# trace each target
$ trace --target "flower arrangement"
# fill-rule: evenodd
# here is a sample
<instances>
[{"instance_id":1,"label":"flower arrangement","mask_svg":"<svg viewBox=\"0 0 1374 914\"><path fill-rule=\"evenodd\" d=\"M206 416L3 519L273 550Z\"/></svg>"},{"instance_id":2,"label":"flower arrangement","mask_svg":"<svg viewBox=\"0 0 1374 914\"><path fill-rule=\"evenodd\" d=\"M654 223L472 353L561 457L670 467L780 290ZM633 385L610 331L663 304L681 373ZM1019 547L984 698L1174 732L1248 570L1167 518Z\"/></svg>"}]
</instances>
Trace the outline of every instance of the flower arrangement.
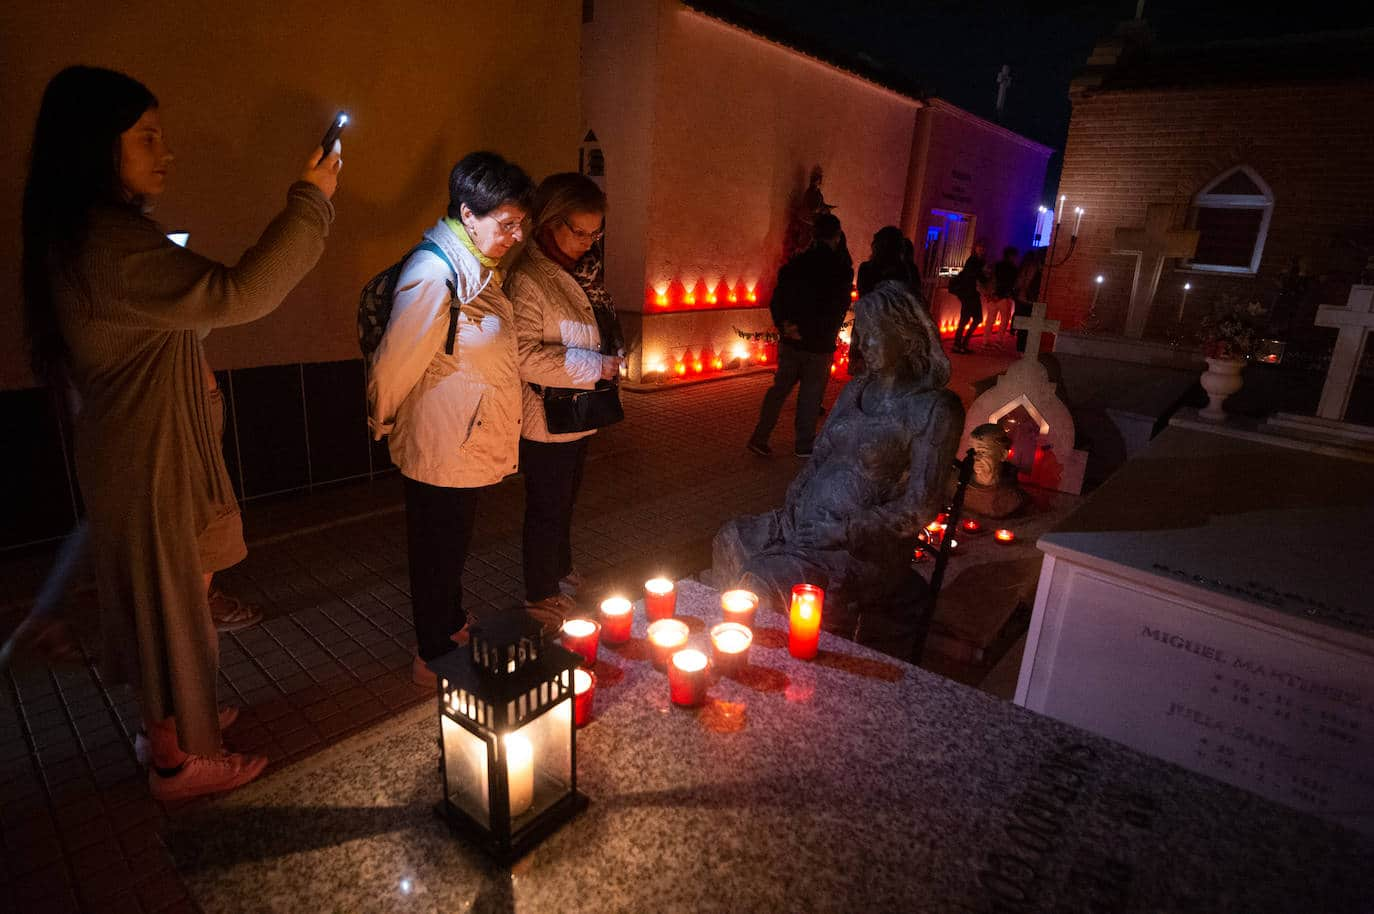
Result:
<instances>
[{"instance_id":1,"label":"flower arrangement","mask_svg":"<svg viewBox=\"0 0 1374 914\"><path fill-rule=\"evenodd\" d=\"M1266 309L1258 302L1240 303L1233 299L1223 298L1220 304L1209 314L1203 317L1199 330L1199 337L1206 357L1220 359L1246 359L1250 357L1259 341L1264 337Z\"/></svg>"}]
</instances>

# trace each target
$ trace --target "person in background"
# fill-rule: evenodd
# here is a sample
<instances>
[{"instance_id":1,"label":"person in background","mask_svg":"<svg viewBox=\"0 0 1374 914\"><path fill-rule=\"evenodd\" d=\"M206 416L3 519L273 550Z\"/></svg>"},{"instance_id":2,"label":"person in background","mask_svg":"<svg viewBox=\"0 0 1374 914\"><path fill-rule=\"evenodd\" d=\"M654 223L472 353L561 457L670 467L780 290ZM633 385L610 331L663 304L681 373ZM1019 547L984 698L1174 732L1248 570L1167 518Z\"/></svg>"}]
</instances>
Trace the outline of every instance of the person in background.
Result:
<instances>
[{"instance_id":1,"label":"person in background","mask_svg":"<svg viewBox=\"0 0 1374 914\"><path fill-rule=\"evenodd\" d=\"M1012 334L1011 320L1013 315L1015 287L1019 274L1019 267L1016 261L1018 250L1011 245L1003 249L1002 259L993 266L991 280L991 297L994 310L988 315L987 330L985 334L985 348L991 346L992 329L997 317L1001 317L1004 322L1004 331L1008 334Z\"/></svg>"},{"instance_id":2,"label":"person in background","mask_svg":"<svg viewBox=\"0 0 1374 914\"><path fill-rule=\"evenodd\" d=\"M890 280L901 282L919 299L919 274L909 252L915 249L896 226L888 225L878 230L872 238L870 259L859 265L856 285L858 294L861 298L873 291L880 282ZM865 366L862 350L856 337L852 333L849 354L851 375L863 374Z\"/></svg>"},{"instance_id":3,"label":"person in background","mask_svg":"<svg viewBox=\"0 0 1374 914\"><path fill-rule=\"evenodd\" d=\"M481 495L517 469L521 406L514 309L502 288L499 262L523 236L534 184L520 167L491 152L474 152L461 159L450 172L448 213L423 235L442 252L422 248L408 258L398 277L390 317L371 362L368 385L369 421L376 439L389 434L390 456L403 474L411 600L418 649L411 673L417 684L432 685L436 679L425 663L453 650L461 640L469 618L463 607L462 577Z\"/></svg>"},{"instance_id":4,"label":"person in background","mask_svg":"<svg viewBox=\"0 0 1374 914\"><path fill-rule=\"evenodd\" d=\"M953 343L952 352L966 354L971 352L968 344L974 332L983 319L982 296L981 287L984 281L983 275L986 264L986 241L980 238L975 241L973 248L962 269L950 282L948 290L960 300L961 312Z\"/></svg>"},{"instance_id":5,"label":"person in background","mask_svg":"<svg viewBox=\"0 0 1374 914\"><path fill-rule=\"evenodd\" d=\"M82 402L75 429L77 472L86 506L101 609L102 671L109 682L137 680L139 702L150 745L149 786L154 797L166 802L231 789L254 779L266 766L266 758L224 751L221 730L235 715L217 708L218 639L206 596L205 576L242 559L246 553L238 509L220 446L222 412L211 385L200 337L210 329L253 321L273 311L320 258L334 211L331 203L342 164L340 147L312 152L301 179L290 187L285 208L232 268L177 246L145 213L165 188L173 157L164 135L157 100L140 82L112 70L70 66L49 81L38 114L23 201L23 282L27 336L36 376L51 383L69 383Z\"/></svg>"},{"instance_id":6,"label":"person in background","mask_svg":"<svg viewBox=\"0 0 1374 914\"><path fill-rule=\"evenodd\" d=\"M812 247L790 259L779 271L769 308L780 335L778 367L773 384L765 394L758 421L746 447L753 453L764 458L773 454L767 442L790 390L800 382L795 421L795 455L810 457L837 336L849 307L853 267L845 247L839 219L828 213L816 217Z\"/></svg>"},{"instance_id":7,"label":"person in background","mask_svg":"<svg viewBox=\"0 0 1374 914\"><path fill-rule=\"evenodd\" d=\"M549 628L556 629L577 606L561 587L575 592L581 580L572 565L571 526L589 441L596 429L560 434L549 432L544 411L544 388L592 390L598 382L618 379L625 343L611 298L602 281L601 240L607 203L605 195L593 180L576 172L551 175L542 182L534 195L531 242L524 247L505 284L515 311L524 407L519 458L526 492L523 534L523 567L527 609Z\"/></svg>"},{"instance_id":8,"label":"person in background","mask_svg":"<svg viewBox=\"0 0 1374 914\"><path fill-rule=\"evenodd\" d=\"M1034 248L1025 254L1018 272L1014 289L1014 316L1031 316L1033 303L1039 298L1045 253L1045 248ZM1016 352L1024 352L1027 340L1027 331L1013 329L1016 336Z\"/></svg>"}]
</instances>

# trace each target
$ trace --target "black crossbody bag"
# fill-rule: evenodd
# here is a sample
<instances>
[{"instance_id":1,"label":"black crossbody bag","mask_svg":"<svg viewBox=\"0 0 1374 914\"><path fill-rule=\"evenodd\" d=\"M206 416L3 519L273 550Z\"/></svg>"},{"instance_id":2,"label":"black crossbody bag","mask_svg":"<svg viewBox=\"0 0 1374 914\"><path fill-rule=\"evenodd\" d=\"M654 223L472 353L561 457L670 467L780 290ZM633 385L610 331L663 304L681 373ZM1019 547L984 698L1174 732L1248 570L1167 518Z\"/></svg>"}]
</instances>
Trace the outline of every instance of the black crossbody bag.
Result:
<instances>
[{"instance_id":1,"label":"black crossbody bag","mask_svg":"<svg viewBox=\"0 0 1374 914\"><path fill-rule=\"evenodd\" d=\"M624 413L619 394L618 380L598 380L592 389L531 386L536 394L542 394L547 430L555 435L590 431L606 427L623 420ZM609 325L615 320L614 314L607 315L602 309L593 309L601 339L601 354L606 355L616 354L607 347L614 347L620 335L617 327Z\"/></svg>"}]
</instances>

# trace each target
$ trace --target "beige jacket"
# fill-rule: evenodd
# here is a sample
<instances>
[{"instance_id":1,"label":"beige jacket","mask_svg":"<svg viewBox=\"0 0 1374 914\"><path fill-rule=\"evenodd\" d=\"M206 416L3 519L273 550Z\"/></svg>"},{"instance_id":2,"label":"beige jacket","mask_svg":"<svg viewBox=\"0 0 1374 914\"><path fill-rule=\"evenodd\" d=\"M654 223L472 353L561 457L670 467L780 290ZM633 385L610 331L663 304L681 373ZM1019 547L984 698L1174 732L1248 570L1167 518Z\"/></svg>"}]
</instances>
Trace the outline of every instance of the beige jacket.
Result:
<instances>
[{"instance_id":1,"label":"beige jacket","mask_svg":"<svg viewBox=\"0 0 1374 914\"><path fill-rule=\"evenodd\" d=\"M392 310L382 341L371 361L368 386L369 421L376 439L389 434L390 457L406 477L435 486L466 488L493 485L517 470L521 415L515 327L511 304L489 269L483 267L442 220L424 234L445 252L456 272L455 289L460 307L452 356L444 352L450 318L448 282L455 280L455 273L434 253L422 251L411 258L398 279Z\"/></svg>"},{"instance_id":2,"label":"beige jacket","mask_svg":"<svg viewBox=\"0 0 1374 914\"><path fill-rule=\"evenodd\" d=\"M523 438L541 442L568 442L594 434L595 430L565 434L551 434L546 426L541 395L535 393L530 384L555 387L592 389L601 377L600 335L591 303L575 279L564 269L552 260L533 241L527 245L506 281L506 289L515 309L522 386Z\"/></svg>"}]
</instances>

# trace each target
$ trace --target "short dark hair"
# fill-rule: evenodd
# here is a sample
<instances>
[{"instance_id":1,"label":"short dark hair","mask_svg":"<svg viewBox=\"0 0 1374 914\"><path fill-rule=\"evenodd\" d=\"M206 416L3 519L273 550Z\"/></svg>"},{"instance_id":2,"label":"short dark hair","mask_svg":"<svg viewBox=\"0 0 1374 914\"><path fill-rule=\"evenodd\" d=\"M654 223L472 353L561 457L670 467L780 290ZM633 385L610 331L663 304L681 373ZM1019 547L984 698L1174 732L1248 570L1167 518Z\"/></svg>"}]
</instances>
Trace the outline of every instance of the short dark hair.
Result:
<instances>
[{"instance_id":1,"label":"short dark hair","mask_svg":"<svg viewBox=\"0 0 1374 914\"><path fill-rule=\"evenodd\" d=\"M824 213L815 218L813 229L814 238L819 241L830 241L839 238L842 233L841 221L831 213Z\"/></svg>"},{"instance_id":2,"label":"short dark hair","mask_svg":"<svg viewBox=\"0 0 1374 914\"><path fill-rule=\"evenodd\" d=\"M1004 259L1011 258L1015 258L1019 252L1017 248L1013 246L1008 246L1003 249L1002 255Z\"/></svg>"},{"instance_id":3,"label":"short dark hair","mask_svg":"<svg viewBox=\"0 0 1374 914\"><path fill-rule=\"evenodd\" d=\"M462 205L466 205L476 216L484 216L504 204L515 204L528 211L533 197L534 183L524 170L495 153L486 151L469 153L455 165L450 174L448 216L459 219Z\"/></svg>"}]
</instances>

